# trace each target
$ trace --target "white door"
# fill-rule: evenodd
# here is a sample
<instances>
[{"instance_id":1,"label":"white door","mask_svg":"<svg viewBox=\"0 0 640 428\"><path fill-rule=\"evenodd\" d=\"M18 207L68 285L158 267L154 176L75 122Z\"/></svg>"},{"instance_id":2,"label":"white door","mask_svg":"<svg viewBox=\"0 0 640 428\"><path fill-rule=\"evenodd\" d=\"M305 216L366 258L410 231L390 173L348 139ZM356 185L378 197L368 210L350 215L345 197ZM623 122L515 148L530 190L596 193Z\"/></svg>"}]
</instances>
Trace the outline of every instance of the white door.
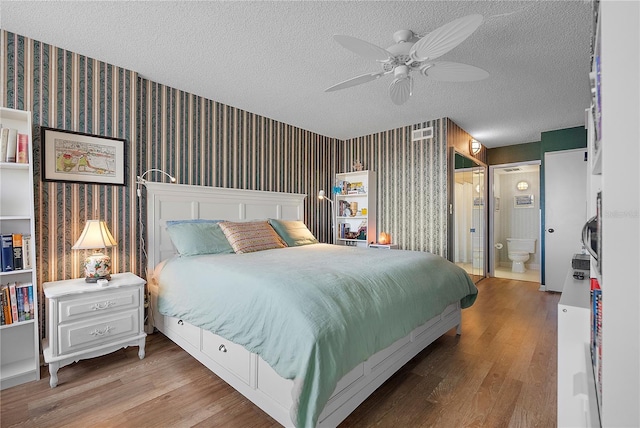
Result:
<instances>
[{"instance_id":1,"label":"white door","mask_svg":"<svg viewBox=\"0 0 640 428\"><path fill-rule=\"evenodd\" d=\"M581 252L581 233L582 227L586 220L586 181L587 163L585 159L585 149L571 150L545 153L544 175L545 179L545 259L544 263L545 269L544 285L548 291L562 291L564 280L568 271L571 267L571 261L573 254Z\"/></svg>"}]
</instances>

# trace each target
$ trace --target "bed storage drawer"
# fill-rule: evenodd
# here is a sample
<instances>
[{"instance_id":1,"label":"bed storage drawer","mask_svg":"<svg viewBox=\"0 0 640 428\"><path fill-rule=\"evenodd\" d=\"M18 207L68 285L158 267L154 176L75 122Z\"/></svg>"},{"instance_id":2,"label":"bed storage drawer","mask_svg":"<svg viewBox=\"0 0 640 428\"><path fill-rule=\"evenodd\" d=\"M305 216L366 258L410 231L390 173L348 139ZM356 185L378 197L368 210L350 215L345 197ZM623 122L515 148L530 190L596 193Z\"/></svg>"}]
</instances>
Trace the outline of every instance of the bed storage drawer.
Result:
<instances>
[{"instance_id":1,"label":"bed storage drawer","mask_svg":"<svg viewBox=\"0 0 640 428\"><path fill-rule=\"evenodd\" d=\"M198 350L200 350L200 335L201 329L197 327L192 325L185 321L181 319L172 317L164 316L164 321L165 329L166 327L170 332L179 336L190 344Z\"/></svg>"},{"instance_id":2,"label":"bed storage drawer","mask_svg":"<svg viewBox=\"0 0 640 428\"><path fill-rule=\"evenodd\" d=\"M251 354L243 347L227 340L206 330L202 330L202 352L211 358L219 364L234 374L249 385L250 379L250 372Z\"/></svg>"}]
</instances>

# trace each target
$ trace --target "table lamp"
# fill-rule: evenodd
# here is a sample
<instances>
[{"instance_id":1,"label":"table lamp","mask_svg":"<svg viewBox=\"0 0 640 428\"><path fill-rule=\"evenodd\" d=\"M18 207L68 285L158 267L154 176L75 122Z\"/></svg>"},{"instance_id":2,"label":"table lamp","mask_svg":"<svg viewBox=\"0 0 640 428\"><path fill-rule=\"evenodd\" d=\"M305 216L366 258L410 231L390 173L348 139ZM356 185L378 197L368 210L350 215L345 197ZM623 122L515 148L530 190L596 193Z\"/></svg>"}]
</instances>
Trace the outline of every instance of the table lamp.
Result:
<instances>
[{"instance_id":1,"label":"table lamp","mask_svg":"<svg viewBox=\"0 0 640 428\"><path fill-rule=\"evenodd\" d=\"M85 282L94 283L101 279L109 280L111 271L111 261L109 256L102 253L100 249L116 246L117 243L110 232L105 222L101 220L88 220L81 234L72 249L79 250L94 250L94 252L85 259L84 264Z\"/></svg>"}]
</instances>

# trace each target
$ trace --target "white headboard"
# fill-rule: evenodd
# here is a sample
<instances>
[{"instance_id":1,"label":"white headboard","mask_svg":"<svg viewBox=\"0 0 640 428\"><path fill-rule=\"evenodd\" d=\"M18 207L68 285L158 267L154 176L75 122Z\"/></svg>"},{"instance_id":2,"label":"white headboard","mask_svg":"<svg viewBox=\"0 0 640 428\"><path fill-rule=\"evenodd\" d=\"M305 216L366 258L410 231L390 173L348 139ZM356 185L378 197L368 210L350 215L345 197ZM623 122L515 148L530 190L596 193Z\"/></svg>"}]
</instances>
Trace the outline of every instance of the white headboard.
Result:
<instances>
[{"instance_id":1,"label":"white headboard","mask_svg":"<svg viewBox=\"0 0 640 428\"><path fill-rule=\"evenodd\" d=\"M304 220L304 194L299 194L187 185L145 182L147 203L147 223L145 228L147 232L147 265L150 273L158 263L176 253L165 228L167 220L198 219L210 219L234 221L245 221L272 218L290 220Z\"/></svg>"}]
</instances>

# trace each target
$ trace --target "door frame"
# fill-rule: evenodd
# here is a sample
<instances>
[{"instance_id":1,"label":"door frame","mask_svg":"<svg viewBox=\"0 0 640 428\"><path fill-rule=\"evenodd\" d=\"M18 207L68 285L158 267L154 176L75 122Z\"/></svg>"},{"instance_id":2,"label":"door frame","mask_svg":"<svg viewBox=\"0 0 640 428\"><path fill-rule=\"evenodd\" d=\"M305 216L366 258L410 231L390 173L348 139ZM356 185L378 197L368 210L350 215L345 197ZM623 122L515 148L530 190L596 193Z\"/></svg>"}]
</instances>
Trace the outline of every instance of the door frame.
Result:
<instances>
[{"instance_id":1,"label":"door frame","mask_svg":"<svg viewBox=\"0 0 640 428\"><path fill-rule=\"evenodd\" d=\"M488 206L489 210L488 220L489 226L488 232L489 236L487 254L487 275L490 277L495 277L495 260L493 251L495 244L494 234L495 226L494 222L495 204L494 186L495 182L494 174L496 169L502 169L516 167L526 165L539 165L539 177L540 191L542 195L542 160L533 160L531 161L525 161L502 164L490 165L488 177L489 181L488 191L487 191L489 202ZM539 208L540 226L538 233L538 242L541 242L541 236L543 228L542 217L543 219L542 207ZM542 276L543 252L541 251L542 261L541 259L540 290L543 291L542 280Z\"/></svg>"}]
</instances>

